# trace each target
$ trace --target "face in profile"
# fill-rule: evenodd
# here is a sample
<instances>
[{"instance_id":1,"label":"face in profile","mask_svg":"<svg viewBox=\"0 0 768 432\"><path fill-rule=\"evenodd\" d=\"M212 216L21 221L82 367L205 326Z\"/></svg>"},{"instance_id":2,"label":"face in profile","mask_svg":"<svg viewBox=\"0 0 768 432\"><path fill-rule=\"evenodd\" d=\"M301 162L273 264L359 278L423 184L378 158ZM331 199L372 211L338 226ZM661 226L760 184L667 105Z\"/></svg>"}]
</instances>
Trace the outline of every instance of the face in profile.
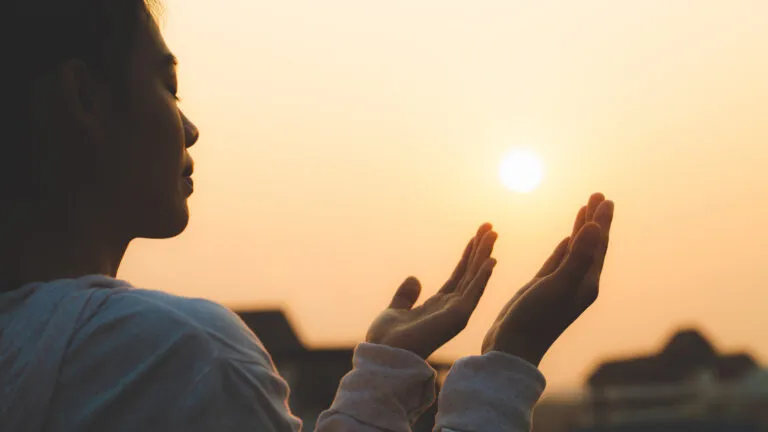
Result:
<instances>
[{"instance_id":1,"label":"face in profile","mask_svg":"<svg viewBox=\"0 0 768 432\"><path fill-rule=\"evenodd\" d=\"M6 166L0 174L0 201L6 226L19 226L22 232L26 224L38 234L51 229L51 236L59 235L105 239L111 243L124 243L136 238L166 238L178 235L186 228L189 218L187 201L192 193L191 178L193 167L189 149L198 139L198 130L180 110L177 95L178 87L175 59L165 42L157 24L148 11L137 8L135 30L129 45L118 43L110 47L110 57L103 62L91 64L79 58L71 58L55 63L60 55L79 50L64 46L65 53L58 53L54 43L50 53L41 48L41 61L31 63L23 79L16 77L14 68L9 67L7 76L19 80L18 92L4 92L5 98L18 105L17 116L3 117L1 122L5 130ZM19 55L19 63L37 49L37 40L33 38L25 55L11 51L9 57ZM64 43L78 43L79 35Z\"/></svg>"},{"instance_id":2,"label":"face in profile","mask_svg":"<svg viewBox=\"0 0 768 432\"><path fill-rule=\"evenodd\" d=\"M199 131L182 112L178 105L178 83L176 73L176 60L167 46L155 21L143 13L134 47L128 83L130 87L125 103L115 110L116 121L109 122L104 145L110 148L106 163L114 167L109 174L113 181L111 197L114 217L124 229L127 237L166 238L180 234L186 228L189 217L187 200L192 193L192 180L193 162L187 150L198 141Z\"/></svg>"}]
</instances>

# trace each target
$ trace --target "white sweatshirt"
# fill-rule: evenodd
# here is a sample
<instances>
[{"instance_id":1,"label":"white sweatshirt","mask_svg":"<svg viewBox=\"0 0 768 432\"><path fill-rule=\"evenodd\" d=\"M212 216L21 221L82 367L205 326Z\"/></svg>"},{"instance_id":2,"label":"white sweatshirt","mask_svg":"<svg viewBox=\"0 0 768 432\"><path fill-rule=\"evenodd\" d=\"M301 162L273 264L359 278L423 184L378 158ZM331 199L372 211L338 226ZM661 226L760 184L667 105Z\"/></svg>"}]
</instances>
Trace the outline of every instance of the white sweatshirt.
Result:
<instances>
[{"instance_id":1,"label":"white sweatshirt","mask_svg":"<svg viewBox=\"0 0 768 432\"><path fill-rule=\"evenodd\" d=\"M0 431L141 431L236 432L245 431L276 432L301 431L301 422L290 413L287 403L289 389L257 338L234 313L215 303L133 288L128 283L103 276L90 276L77 279L31 284L0 296ZM320 416L316 431L409 431L416 418L435 401L435 373L423 360L410 352L372 344L360 344L356 349L353 369L342 381L332 407ZM444 432L497 431L529 431L532 409L544 389L544 377L530 364L506 354L494 353L458 360L448 375L440 396L436 430Z\"/></svg>"}]
</instances>

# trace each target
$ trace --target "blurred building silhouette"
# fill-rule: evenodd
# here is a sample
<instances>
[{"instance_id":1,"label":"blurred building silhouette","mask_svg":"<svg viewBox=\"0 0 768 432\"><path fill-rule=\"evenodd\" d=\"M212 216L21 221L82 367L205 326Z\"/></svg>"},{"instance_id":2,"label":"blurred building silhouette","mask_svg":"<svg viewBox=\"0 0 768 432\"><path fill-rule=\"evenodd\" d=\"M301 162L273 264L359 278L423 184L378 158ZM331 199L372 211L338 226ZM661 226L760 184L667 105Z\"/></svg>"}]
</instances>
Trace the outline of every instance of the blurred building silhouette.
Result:
<instances>
[{"instance_id":1,"label":"blurred building silhouette","mask_svg":"<svg viewBox=\"0 0 768 432\"><path fill-rule=\"evenodd\" d=\"M744 431L763 430L768 423L768 389L765 372L751 355L744 353L720 354L700 332L686 328L674 335L658 354L607 362L599 366L587 379L588 397L580 421L583 430L618 431L684 431Z\"/></svg>"},{"instance_id":2,"label":"blurred building silhouette","mask_svg":"<svg viewBox=\"0 0 768 432\"><path fill-rule=\"evenodd\" d=\"M285 313L280 310L262 310L258 311L242 311L237 314L259 338L272 357L277 369L290 386L291 390L289 403L293 413L301 418L305 424L304 430L312 430L320 413L328 408L333 400L341 378L352 369L353 347L326 349L318 349L308 348L299 338ZM435 405L418 422L413 431L431 431L434 424ZM432 367L439 371L445 372L451 365L433 363Z\"/></svg>"},{"instance_id":3,"label":"blurred building silhouette","mask_svg":"<svg viewBox=\"0 0 768 432\"><path fill-rule=\"evenodd\" d=\"M603 363L588 379L588 386L597 392L615 387L625 387L675 384L703 378L728 381L742 378L758 369L758 364L749 354L741 353L720 355L706 338L696 330L682 330L673 336L659 354Z\"/></svg>"}]
</instances>

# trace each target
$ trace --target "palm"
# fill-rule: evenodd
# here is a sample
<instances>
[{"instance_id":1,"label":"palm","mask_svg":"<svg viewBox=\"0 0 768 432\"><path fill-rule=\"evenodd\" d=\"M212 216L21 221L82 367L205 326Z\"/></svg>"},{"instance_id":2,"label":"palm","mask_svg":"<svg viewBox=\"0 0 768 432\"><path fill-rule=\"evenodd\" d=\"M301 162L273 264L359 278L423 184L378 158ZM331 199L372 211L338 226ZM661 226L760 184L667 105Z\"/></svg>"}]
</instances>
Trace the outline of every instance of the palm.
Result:
<instances>
[{"instance_id":1,"label":"palm","mask_svg":"<svg viewBox=\"0 0 768 432\"><path fill-rule=\"evenodd\" d=\"M590 203L581 209L574 225L573 235L560 243L535 277L518 291L502 310L483 341L483 352L499 350L515 354L537 365L545 353L556 340L598 297L599 281L608 245L608 237L613 214L613 203L605 200L602 195L596 194L590 199Z\"/></svg>"},{"instance_id":2,"label":"palm","mask_svg":"<svg viewBox=\"0 0 768 432\"><path fill-rule=\"evenodd\" d=\"M486 286L495 262L490 256L497 236L487 224L482 226L467 246L462 257L453 274L437 294L431 297L422 305L413 307L421 291L419 280L410 277L400 286L389 307L380 314L371 326L366 337L367 341L406 349L426 358L464 329Z\"/></svg>"},{"instance_id":3,"label":"palm","mask_svg":"<svg viewBox=\"0 0 768 432\"><path fill-rule=\"evenodd\" d=\"M472 307L466 306L469 302L464 301L462 294L452 293L445 294L439 293L425 301L423 305L410 309L402 309L388 308L379 315L370 328L368 335L368 340L383 340L394 338L401 339L406 343L399 347L415 352L425 358L446 342L451 339L463 329L472 312Z\"/></svg>"}]
</instances>

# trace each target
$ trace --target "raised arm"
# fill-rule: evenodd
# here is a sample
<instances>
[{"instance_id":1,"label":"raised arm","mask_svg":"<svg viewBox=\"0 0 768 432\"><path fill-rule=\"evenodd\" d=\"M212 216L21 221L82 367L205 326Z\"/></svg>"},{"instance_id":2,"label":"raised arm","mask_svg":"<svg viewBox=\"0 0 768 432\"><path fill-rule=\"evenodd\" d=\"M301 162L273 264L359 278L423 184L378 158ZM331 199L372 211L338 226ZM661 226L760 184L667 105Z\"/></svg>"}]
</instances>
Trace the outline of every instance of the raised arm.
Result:
<instances>
[{"instance_id":1,"label":"raised arm","mask_svg":"<svg viewBox=\"0 0 768 432\"><path fill-rule=\"evenodd\" d=\"M463 432L498 431L521 432L530 430L532 411L545 387L545 380L537 368L544 355L559 337L597 298L600 278L607 250L609 234L613 216L613 202L605 200L603 194L594 194L586 205L578 213L572 235L561 242L533 279L518 292L503 309L486 336L482 346L483 355L459 360L447 377L440 398L436 430Z\"/></svg>"}]
</instances>

